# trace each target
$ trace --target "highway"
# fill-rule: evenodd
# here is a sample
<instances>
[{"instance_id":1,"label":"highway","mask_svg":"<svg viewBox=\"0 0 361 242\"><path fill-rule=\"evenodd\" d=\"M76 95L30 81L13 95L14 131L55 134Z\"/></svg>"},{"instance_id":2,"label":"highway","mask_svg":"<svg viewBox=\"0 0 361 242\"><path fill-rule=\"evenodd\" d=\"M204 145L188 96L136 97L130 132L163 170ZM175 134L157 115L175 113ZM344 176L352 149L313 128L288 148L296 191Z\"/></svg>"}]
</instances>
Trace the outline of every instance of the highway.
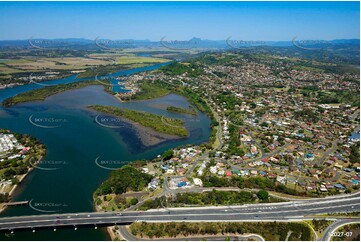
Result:
<instances>
[{"instance_id":1,"label":"highway","mask_svg":"<svg viewBox=\"0 0 361 242\"><path fill-rule=\"evenodd\" d=\"M305 216L310 216L318 214L359 211L360 205L359 193L341 197L318 199L280 203L274 203L256 204L236 206L224 206L181 208L172 208L143 211L129 211L118 214L114 212L101 212L58 214L51 214L0 218L0 230L33 229L43 227L51 227L90 225L102 225L129 224L136 221L157 222L187 221L191 222L208 221L243 221L262 220L266 221L299 219Z\"/></svg>"}]
</instances>

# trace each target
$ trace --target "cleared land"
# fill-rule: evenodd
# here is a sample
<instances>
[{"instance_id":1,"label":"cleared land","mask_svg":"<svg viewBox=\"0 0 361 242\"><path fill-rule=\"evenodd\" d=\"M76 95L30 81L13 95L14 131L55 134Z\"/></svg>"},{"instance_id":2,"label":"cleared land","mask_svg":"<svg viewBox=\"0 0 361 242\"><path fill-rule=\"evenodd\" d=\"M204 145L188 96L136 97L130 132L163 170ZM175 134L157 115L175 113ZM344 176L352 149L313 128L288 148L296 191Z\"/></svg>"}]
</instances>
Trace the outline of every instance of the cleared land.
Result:
<instances>
[{"instance_id":1,"label":"cleared land","mask_svg":"<svg viewBox=\"0 0 361 242\"><path fill-rule=\"evenodd\" d=\"M42 58L36 59L32 58L24 59L18 59L14 60L14 59L3 61L0 65L0 72L12 74L12 73L27 72L31 71L34 72L39 72L59 70L76 70L88 68L93 66L106 65L113 63L110 60L94 59L79 57L66 57L62 58Z\"/></svg>"},{"instance_id":2,"label":"cleared land","mask_svg":"<svg viewBox=\"0 0 361 242\"><path fill-rule=\"evenodd\" d=\"M169 60L168 59L160 58L149 57L133 56L124 56L117 58L116 64L121 64L119 65L128 64L135 64L139 63L150 64L160 63L169 62Z\"/></svg>"}]
</instances>

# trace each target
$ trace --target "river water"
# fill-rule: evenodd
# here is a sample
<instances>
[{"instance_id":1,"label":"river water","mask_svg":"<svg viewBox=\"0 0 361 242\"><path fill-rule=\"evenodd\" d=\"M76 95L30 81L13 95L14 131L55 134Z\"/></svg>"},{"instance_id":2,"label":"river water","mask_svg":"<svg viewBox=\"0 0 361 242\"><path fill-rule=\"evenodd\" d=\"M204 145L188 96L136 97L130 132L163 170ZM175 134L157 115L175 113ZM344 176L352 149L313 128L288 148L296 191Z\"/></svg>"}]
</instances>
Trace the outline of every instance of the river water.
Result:
<instances>
[{"instance_id":1,"label":"river water","mask_svg":"<svg viewBox=\"0 0 361 242\"><path fill-rule=\"evenodd\" d=\"M101 85L68 91L54 95L41 102L30 102L21 104L8 108L0 107L0 129L7 129L16 132L29 134L37 138L46 145L48 151L41 164L30 173L20 185L13 196L14 201L30 200L33 207L27 206L11 207L2 212L0 216L10 216L31 215L49 213L84 212L93 211L92 194L100 184L108 177L110 170L102 168L96 164L98 160L112 161L110 168L114 168L138 159L150 159L167 150L185 144L199 144L207 141L210 133L208 117L201 113L195 118L190 118L186 115L169 113L164 108L169 105L188 107L189 104L185 98L174 94L152 100L122 103L104 91ZM93 104L109 105L145 111L174 118L183 118L186 122L186 126L190 133L189 137L170 141L166 141L154 146L144 146L140 140L134 127L128 124L118 121L117 126L102 127L96 121L99 114L89 110L85 107ZM90 228L66 229L57 229L56 233L51 229L37 230L34 234L30 230L18 231L13 235L8 232L0 232L0 240L105 240L109 239L104 228L95 229ZM35 84L31 84L7 89L0 90L0 101L19 93L41 87ZM132 70L122 71L109 75L110 77L128 75L134 73L158 68L162 65L155 65L150 67L138 68ZM67 78L45 82L47 84L55 84L79 81L74 75Z\"/></svg>"}]
</instances>

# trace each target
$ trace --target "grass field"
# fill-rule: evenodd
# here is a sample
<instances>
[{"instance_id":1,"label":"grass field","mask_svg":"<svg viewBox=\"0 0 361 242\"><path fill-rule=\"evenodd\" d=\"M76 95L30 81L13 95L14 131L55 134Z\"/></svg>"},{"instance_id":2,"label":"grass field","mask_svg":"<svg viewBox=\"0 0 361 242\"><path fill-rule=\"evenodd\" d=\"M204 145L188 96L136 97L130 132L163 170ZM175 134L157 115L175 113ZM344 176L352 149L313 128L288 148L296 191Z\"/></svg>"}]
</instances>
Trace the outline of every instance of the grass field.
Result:
<instances>
[{"instance_id":1,"label":"grass field","mask_svg":"<svg viewBox=\"0 0 361 242\"><path fill-rule=\"evenodd\" d=\"M170 61L168 59L160 58L149 57L133 56L121 56L123 57L119 57L116 61L116 64L122 65L126 64L130 64L147 63L153 63L151 64L158 63L162 63Z\"/></svg>"},{"instance_id":2,"label":"grass field","mask_svg":"<svg viewBox=\"0 0 361 242\"><path fill-rule=\"evenodd\" d=\"M93 54L95 55L89 55L91 58L77 57L49 58L44 57L38 58L33 57L29 58L24 57L24 59L5 59L0 62L0 73L9 74L25 72L38 72L60 70L72 70L87 69L90 67L102 66L115 64L122 65L132 65L130 64L139 65L169 62L168 61L170 60L162 58L146 57L135 56L130 54L125 55L121 55L97 54L99 55Z\"/></svg>"},{"instance_id":3,"label":"grass field","mask_svg":"<svg viewBox=\"0 0 361 242\"><path fill-rule=\"evenodd\" d=\"M6 60L0 63L0 73L4 73L9 74L25 72L39 72L59 70L74 70L85 69L94 66L113 64L111 60L94 59L78 57L66 57L64 58L50 58L28 59Z\"/></svg>"}]
</instances>

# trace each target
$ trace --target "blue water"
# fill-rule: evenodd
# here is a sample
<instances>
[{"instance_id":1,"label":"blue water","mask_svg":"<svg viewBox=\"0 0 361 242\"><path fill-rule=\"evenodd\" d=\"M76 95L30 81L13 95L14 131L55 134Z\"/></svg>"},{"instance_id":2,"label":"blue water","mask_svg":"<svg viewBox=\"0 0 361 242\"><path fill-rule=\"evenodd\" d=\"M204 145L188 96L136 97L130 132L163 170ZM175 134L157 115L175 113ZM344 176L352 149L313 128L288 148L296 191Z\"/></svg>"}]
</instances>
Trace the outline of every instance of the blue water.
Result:
<instances>
[{"instance_id":1,"label":"blue water","mask_svg":"<svg viewBox=\"0 0 361 242\"><path fill-rule=\"evenodd\" d=\"M55 170L48 170L34 169L20 185L13 197L14 201L32 200L39 203L58 203L66 205L61 208L61 212L82 212L93 211L92 196L97 187L108 177L110 171L97 166L95 160L99 157L105 160L117 160L125 164L140 159L151 159L169 149L186 144L200 144L208 141L210 130L210 119L205 115L199 112L197 118L190 118L189 115L169 113L165 107L171 105L185 107L190 105L184 97L172 94L164 97L146 101L128 102L121 102L103 90L103 86L97 85L68 91L48 97L44 101L23 103L8 108L0 107L0 129L8 129L14 132L31 134L47 146L47 153L43 160L48 161L65 161ZM154 146L145 146L138 135L138 130L130 124L123 122L119 128L109 128L101 126L94 121L99 113L85 108L93 104L109 105L144 111L175 118L183 118L190 133L189 137L175 140L165 140ZM107 234L104 229L80 228L76 231L69 229L58 229L56 233L51 230L40 230L35 233L28 231L15 231L15 236L11 236L7 233L0 233L0 240L108 240ZM35 84L31 84L7 89L0 90L0 100L30 90L41 87ZM41 214L27 206L7 208L0 216L13 216ZM42 128L31 124L32 117L44 117L60 119L55 128ZM117 72L109 76L127 75L137 72L155 69L165 64L149 67ZM66 83L78 81L75 76L47 82L47 84Z\"/></svg>"},{"instance_id":2,"label":"blue water","mask_svg":"<svg viewBox=\"0 0 361 242\"><path fill-rule=\"evenodd\" d=\"M64 84L76 82L81 81L94 80L94 78L77 78L77 75L73 75L68 77L60 79L51 80L42 82L38 84L33 83L20 86L15 86L11 88L3 89L0 90L0 102L7 98L17 95L17 94L44 87L44 85L51 85ZM103 77L108 77L113 78L121 76L127 76L135 73L154 70L166 65L170 64L172 62L165 62L167 63L162 63L154 65L143 67L126 70L123 70L115 72L106 76L100 76L99 79ZM111 79L113 86L113 92L124 92L123 88L118 84L119 80Z\"/></svg>"}]
</instances>

